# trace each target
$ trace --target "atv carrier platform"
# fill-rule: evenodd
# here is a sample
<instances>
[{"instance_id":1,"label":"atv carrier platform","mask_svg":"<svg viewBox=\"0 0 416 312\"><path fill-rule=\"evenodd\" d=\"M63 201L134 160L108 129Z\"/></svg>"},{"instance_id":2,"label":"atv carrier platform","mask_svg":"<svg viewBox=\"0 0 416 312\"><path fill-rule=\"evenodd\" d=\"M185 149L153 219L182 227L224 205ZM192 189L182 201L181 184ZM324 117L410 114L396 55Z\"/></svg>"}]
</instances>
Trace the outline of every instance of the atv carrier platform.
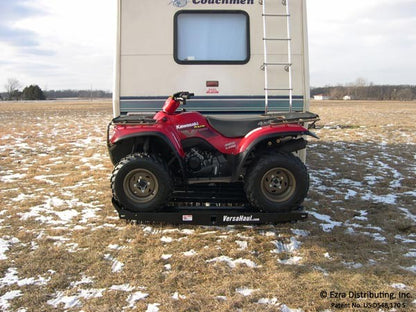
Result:
<instances>
[{"instance_id":1,"label":"atv carrier platform","mask_svg":"<svg viewBox=\"0 0 416 312\"><path fill-rule=\"evenodd\" d=\"M303 209L303 207L287 212L261 212L251 207L245 199L245 195L242 189L237 185L220 184L216 186L216 191L201 185L193 185L191 189L176 190L169 206L158 212L133 212L125 209L113 198L112 202L119 215L120 219L142 223L179 224L204 225L247 225L276 224L281 223L294 222L307 219L308 215Z\"/></svg>"}]
</instances>

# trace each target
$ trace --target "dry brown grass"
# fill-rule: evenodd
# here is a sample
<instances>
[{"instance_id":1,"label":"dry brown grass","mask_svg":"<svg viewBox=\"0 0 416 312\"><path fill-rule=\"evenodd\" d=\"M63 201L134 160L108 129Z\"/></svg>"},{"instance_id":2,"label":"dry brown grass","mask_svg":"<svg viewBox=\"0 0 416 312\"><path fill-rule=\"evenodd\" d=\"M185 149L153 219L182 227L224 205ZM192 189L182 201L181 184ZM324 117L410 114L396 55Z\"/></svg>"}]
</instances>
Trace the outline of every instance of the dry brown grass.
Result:
<instances>
[{"instance_id":1,"label":"dry brown grass","mask_svg":"<svg viewBox=\"0 0 416 312\"><path fill-rule=\"evenodd\" d=\"M288 307L305 311L339 311L333 305L337 303L405 303L407 307L398 311L416 310L415 256L416 250L415 215L416 193L416 138L416 102L313 102L310 110L320 114L322 119L316 131L322 140L312 142L307 155L311 177L311 189L305 205L312 216L303 223L256 227L179 227L129 224L119 220L110 202L109 178L112 168L105 146L105 129L111 117L111 103L0 103L0 197L3 204L0 210L0 310L21 311L144 311L157 306L160 311L287 311ZM320 298L321 291L350 291L408 293L411 298L389 300L385 299L342 299ZM354 311L348 307L341 311ZM276 254L279 247L285 250Z\"/></svg>"}]
</instances>

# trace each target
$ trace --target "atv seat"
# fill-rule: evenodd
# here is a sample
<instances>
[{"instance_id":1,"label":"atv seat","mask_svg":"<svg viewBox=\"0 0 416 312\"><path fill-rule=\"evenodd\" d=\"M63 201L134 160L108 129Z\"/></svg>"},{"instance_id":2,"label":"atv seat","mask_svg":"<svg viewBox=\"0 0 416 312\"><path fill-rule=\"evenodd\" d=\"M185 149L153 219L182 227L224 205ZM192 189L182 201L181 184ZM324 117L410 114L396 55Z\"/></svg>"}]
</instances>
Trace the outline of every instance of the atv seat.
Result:
<instances>
[{"instance_id":1,"label":"atv seat","mask_svg":"<svg viewBox=\"0 0 416 312\"><path fill-rule=\"evenodd\" d=\"M206 118L211 127L213 128L224 136L230 138L239 137L243 137L252 130L262 126L270 123L270 121L274 119L269 116L256 116L232 117L215 117L209 116Z\"/></svg>"}]
</instances>

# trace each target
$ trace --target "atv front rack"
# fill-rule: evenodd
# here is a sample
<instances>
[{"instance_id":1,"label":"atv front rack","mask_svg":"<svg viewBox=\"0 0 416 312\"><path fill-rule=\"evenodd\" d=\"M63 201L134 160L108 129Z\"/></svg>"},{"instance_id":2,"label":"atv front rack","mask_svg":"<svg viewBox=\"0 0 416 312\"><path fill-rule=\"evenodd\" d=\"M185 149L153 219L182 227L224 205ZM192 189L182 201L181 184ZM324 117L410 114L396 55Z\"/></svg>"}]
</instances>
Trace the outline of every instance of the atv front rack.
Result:
<instances>
[{"instance_id":1,"label":"atv front rack","mask_svg":"<svg viewBox=\"0 0 416 312\"><path fill-rule=\"evenodd\" d=\"M289 212L262 212L242 207L230 207L226 206L210 207L204 207L198 208L183 206L167 207L158 212L134 212L123 209L113 197L112 203L119 215L120 219L128 221L135 221L139 223L150 223L178 225L182 224L199 225L216 225L220 226L231 225L247 225L276 224L281 223L294 222L307 219L308 215L301 206L296 210Z\"/></svg>"},{"instance_id":2,"label":"atv front rack","mask_svg":"<svg viewBox=\"0 0 416 312\"><path fill-rule=\"evenodd\" d=\"M157 121L153 119L152 116L145 115L139 114L140 115L133 114L131 115L124 115L114 118L112 121L113 124L119 124L117 125L123 124L134 125L155 124L156 122Z\"/></svg>"}]
</instances>

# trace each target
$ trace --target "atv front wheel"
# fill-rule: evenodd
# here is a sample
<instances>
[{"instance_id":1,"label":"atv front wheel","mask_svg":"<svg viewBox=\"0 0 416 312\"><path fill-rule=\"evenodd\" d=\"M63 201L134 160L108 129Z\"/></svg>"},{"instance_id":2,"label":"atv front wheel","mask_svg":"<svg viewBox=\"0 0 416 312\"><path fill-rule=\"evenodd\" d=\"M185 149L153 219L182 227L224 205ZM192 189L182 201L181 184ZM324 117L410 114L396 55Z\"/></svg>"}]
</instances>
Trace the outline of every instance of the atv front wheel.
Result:
<instances>
[{"instance_id":1,"label":"atv front wheel","mask_svg":"<svg viewBox=\"0 0 416 312\"><path fill-rule=\"evenodd\" d=\"M172 181L167 168L163 161L159 157L138 153L126 157L120 161L114 170L111 179L111 184L113 196L126 210L137 212L145 212L156 211L166 204L173 190Z\"/></svg>"},{"instance_id":2,"label":"atv front wheel","mask_svg":"<svg viewBox=\"0 0 416 312\"><path fill-rule=\"evenodd\" d=\"M302 203L307 194L309 187L309 176L306 168L300 159L291 154L283 153L276 153L272 154L267 154L260 158L248 171L245 181L245 191L250 204L263 211L271 212L288 211L295 209Z\"/></svg>"}]
</instances>

